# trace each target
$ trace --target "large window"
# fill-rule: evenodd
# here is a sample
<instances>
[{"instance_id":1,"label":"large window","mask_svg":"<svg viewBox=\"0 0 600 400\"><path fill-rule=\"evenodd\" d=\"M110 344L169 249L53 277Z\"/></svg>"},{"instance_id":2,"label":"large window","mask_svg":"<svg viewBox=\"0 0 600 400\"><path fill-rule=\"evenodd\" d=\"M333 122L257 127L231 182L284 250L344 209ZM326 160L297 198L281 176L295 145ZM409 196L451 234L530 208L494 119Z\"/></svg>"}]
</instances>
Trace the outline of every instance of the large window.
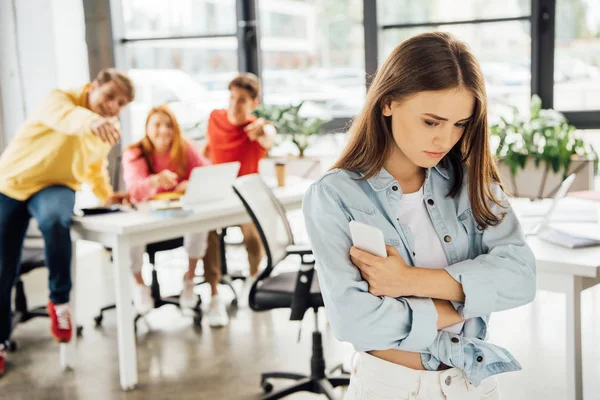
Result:
<instances>
[{"instance_id":1,"label":"large window","mask_svg":"<svg viewBox=\"0 0 600 400\"><path fill-rule=\"evenodd\" d=\"M486 81L490 103L490 116L493 120L511 111L509 105L521 108L527 106L532 90L542 98L543 106L563 111L571 123L582 129L600 128L600 60L600 2L596 0L511 0L494 2L485 0L423 0L419 1L403 0L364 0L365 18L370 22L365 25L366 38L371 45L377 43L377 52L367 50L366 67L367 73L373 73L390 51L403 40L417 33L436 30L448 31L469 44L480 62Z\"/></svg>"},{"instance_id":2,"label":"large window","mask_svg":"<svg viewBox=\"0 0 600 400\"><path fill-rule=\"evenodd\" d=\"M596 0L557 0L556 11L555 50L554 73L554 108L563 111L600 110L600 2Z\"/></svg>"},{"instance_id":3,"label":"large window","mask_svg":"<svg viewBox=\"0 0 600 400\"><path fill-rule=\"evenodd\" d=\"M226 107L228 98L227 83L238 73L238 47L236 35L236 4L234 0L121 0L123 14L122 41L125 68L134 81L137 91L135 102L129 108L129 141L135 141L143 136L146 115L151 107L163 103L168 103L175 113L185 133L191 137L203 136L204 123L212 109Z\"/></svg>"},{"instance_id":4,"label":"large window","mask_svg":"<svg viewBox=\"0 0 600 400\"><path fill-rule=\"evenodd\" d=\"M235 33L235 0L121 0L123 12L124 30L125 37L129 39L142 38L157 38L194 35L225 34Z\"/></svg>"},{"instance_id":5,"label":"large window","mask_svg":"<svg viewBox=\"0 0 600 400\"><path fill-rule=\"evenodd\" d=\"M123 23L115 38L123 51L119 67L130 69L138 87L139 97L131 108L133 139L143 134L143 118L151 105L170 102L189 135L199 135L202 131L195 128L213 108L225 106L227 101L227 83L240 70L260 71L264 103L279 105L304 103L302 114L334 120L326 128L341 128L360 111L365 99L365 75L369 78L393 48L415 34L436 30L448 31L469 44L480 62L486 81L492 121L510 112L512 107L527 108L532 91L541 96L544 106L564 111L571 122L581 129L600 128L600 5L597 0L317 0L110 0L118 4ZM246 24L240 20L247 10L256 10L256 24ZM244 43L248 37L255 37L254 25L259 35L259 43ZM243 26L253 27L244 33Z\"/></svg>"},{"instance_id":6,"label":"large window","mask_svg":"<svg viewBox=\"0 0 600 400\"><path fill-rule=\"evenodd\" d=\"M490 118L493 120L504 114L511 112L511 106L522 108L528 105L530 96L531 78L530 68L531 50L531 43L529 15L531 6L529 1L509 0L502 2L490 2L486 0L465 0L457 1L431 0L415 2L410 0L379 0L377 12L380 28L379 39L379 65L395 47L411 36L429 31L447 31L469 44L480 63L486 82L490 108Z\"/></svg>"},{"instance_id":7,"label":"large window","mask_svg":"<svg viewBox=\"0 0 600 400\"><path fill-rule=\"evenodd\" d=\"M356 115L360 110L365 98L364 44L362 0L325 0L303 1L281 0L258 0L261 38L262 78L265 103L279 105L304 103L301 111L304 115L328 119L345 120Z\"/></svg>"},{"instance_id":8,"label":"large window","mask_svg":"<svg viewBox=\"0 0 600 400\"><path fill-rule=\"evenodd\" d=\"M442 22L446 23L472 20L503 19L529 15L531 11L531 0L513 0L506 2L498 2L483 0L422 0L418 1L406 0L377 0L378 8L378 21L380 25L411 24L429 24L433 22Z\"/></svg>"}]
</instances>

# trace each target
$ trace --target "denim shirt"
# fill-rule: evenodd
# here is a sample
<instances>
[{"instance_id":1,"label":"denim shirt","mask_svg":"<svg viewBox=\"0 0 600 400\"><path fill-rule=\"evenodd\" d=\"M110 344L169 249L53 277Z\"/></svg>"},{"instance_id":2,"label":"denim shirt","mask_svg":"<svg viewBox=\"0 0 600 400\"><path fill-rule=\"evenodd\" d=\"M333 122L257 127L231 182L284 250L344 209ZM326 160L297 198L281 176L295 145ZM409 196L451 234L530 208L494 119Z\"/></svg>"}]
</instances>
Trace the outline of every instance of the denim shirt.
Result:
<instances>
[{"instance_id":1,"label":"denim shirt","mask_svg":"<svg viewBox=\"0 0 600 400\"><path fill-rule=\"evenodd\" d=\"M386 244L394 246L409 265L414 266L412 234L409 227L400 225L396 217L402 192L398 182L384 169L370 179L361 180L362 174L339 169L330 171L311 185L304 197L303 210L307 230L316 261L316 268L328 318L335 335L339 340L350 342L357 351L396 349L421 353L422 363L427 370L436 370L441 363L463 370L472 384L477 386L484 379L495 374L522 369L520 365L507 350L486 342L488 320L491 313L521 306L532 301L536 292L535 257L526 242L518 221L499 185L494 185L492 190L503 206L492 205L494 213L506 215L498 225L481 229L474 218L468 196L467 171L460 193L454 198L447 196L454 179L452 171L439 166L427 170L424 188L426 207L445 252L448 264L446 271L461 284L465 295L465 303L452 302L465 321L461 335L437 330L437 312L431 299L419 297L378 297L368 293L368 284L350 260L349 253L352 243L348 222L354 220L381 228Z\"/></svg>"}]
</instances>

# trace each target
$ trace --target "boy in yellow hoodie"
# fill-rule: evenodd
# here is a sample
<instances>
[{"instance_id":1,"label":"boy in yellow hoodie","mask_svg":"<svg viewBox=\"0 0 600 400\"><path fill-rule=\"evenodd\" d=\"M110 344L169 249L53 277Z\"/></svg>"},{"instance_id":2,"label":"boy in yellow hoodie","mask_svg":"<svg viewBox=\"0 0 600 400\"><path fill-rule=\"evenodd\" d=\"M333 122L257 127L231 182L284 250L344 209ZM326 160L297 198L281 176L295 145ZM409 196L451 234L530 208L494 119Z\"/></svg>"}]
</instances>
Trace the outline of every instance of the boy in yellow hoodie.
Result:
<instances>
[{"instance_id":1,"label":"boy in yellow hoodie","mask_svg":"<svg viewBox=\"0 0 600 400\"><path fill-rule=\"evenodd\" d=\"M44 239L46 263L48 267L50 296L48 310L51 320L51 333L58 342L69 342L72 335L71 317L69 307L71 251L70 227L76 192L83 181L90 184L95 195L106 204L119 203L127 199L127 195L113 192L107 170L107 156L112 146L119 142L120 134L116 118L123 108L134 99L135 90L131 80L125 75L113 69L105 69L99 73L94 81L78 89L70 91L55 90L43 100L42 104L25 123L0 157L0 376L4 371L5 352L3 348L10 335L11 323L11 292L20 262L24 237L31 217L36 218Z\"/></svg>"}]
</instances>

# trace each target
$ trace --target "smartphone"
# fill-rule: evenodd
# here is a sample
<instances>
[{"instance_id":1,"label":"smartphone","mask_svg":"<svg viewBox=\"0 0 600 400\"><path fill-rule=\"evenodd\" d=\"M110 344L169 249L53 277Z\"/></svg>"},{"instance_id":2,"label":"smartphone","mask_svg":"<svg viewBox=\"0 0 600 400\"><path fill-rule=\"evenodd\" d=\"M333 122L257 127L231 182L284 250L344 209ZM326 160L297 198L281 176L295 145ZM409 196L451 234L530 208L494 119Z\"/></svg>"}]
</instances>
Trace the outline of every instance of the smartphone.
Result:
<instances>
[{"instance_id":1,"label":"smartphone","mask_svg":"<svg viewBox=\"0 0 600 400\"><path fill-rule=\"evenodd\" d=\"M354 246L364 251L379 257L387 258L387 253L383 233L380 229L357 221L350 221L349 224L351 234Z\"/></svg>"}]
</instances>

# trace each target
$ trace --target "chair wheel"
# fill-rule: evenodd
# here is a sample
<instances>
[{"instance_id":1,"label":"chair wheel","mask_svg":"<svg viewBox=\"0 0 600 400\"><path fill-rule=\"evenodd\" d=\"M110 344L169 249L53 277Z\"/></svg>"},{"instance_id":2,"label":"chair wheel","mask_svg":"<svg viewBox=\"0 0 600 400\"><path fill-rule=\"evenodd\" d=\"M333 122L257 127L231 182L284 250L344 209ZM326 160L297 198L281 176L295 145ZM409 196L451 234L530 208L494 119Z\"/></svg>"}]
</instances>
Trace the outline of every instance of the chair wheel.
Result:
<instances>
[{"instance_id":1,"label":"chair wheel","mask_svg":"<svg viewBox=\"0 0 600 400\"><path fill-rule=\"evenodd\" d=\"M198 313L194 316L193 321L193 323L195 327L201 327L202 317L202 315Z\"/></svg>"},{"instance_id":2,"label":"chair wheel","mask_svg":"<svg viewBox=\"0 0 600 400\"><path fill-rule=\"evenodd\" d=\"M267 394L273 391L274 387L273 388L273 384L266 380L264 381L263 381L261 385L264 393Z\"/></svg>"},{"instance_id":3,"label":"chair wheel","mask_svg":"<svg viewBox=\"0 0 600 400\"><path fill-rule=\"evenodd\" d=\"M76 334L78 338L81 338L82 337L83 327L84 326L78 325L76 328Z\"/></svg>"},{"instance_id":4,"label":"chair wheel","mask_svg":"<svg viewBox=\"0 0 600 400\"><path fill-rule=\"evenodd\" d=\"M103 315L101 314L95 317L94 316L95 325L96 327L100 327L102 324L103 319Z\"/></svg>"}]
</instances>

